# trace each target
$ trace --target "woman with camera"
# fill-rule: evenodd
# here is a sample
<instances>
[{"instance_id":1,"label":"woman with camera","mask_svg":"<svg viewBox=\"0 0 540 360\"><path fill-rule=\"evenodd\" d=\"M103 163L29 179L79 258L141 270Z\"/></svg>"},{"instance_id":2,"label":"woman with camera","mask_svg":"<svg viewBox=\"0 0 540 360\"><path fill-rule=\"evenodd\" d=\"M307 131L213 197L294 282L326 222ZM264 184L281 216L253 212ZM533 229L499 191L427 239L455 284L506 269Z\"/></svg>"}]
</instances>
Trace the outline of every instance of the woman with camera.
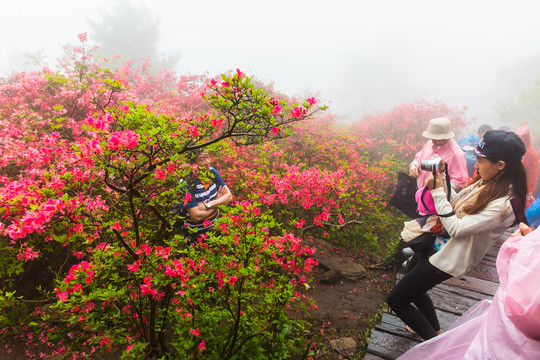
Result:
<instances>
[{"instance_id":1,"label":"woman with camera","mask_svg":"<svg viewBox=\"0 0 540 360\"><path fill-rule=\"evenodd\" d=\"M478 175L473 179L472 183L457 194L450 189L446 190L451 192L449 201L445 192L443 179L440 172L436 173L436 179L431 173L426 181L426 186L431 189L437 214L455 214L440 219L445 230L449 236L447 243L436 253L434 249L428 254L415 254L416 260L408 268L405 275L389 294L388 304L401 320L426 341L442 333L433 304L427 292L436 285L452 277L461 277L477 265L494 242L500 238L509 227L517 223L516 217L510 199L516 198L525 204L527 189L527 178L521 159L525 153L525 144L515 133L498 130L493 130L486 133L476 148L477 156L476 168Z\"/></svg>"},{"instance_id":2,"label":"woman with camera","mask_svg":"<svg viewBox=\"0 0 540 360\"><path fill-rule=\"evenodd\" d=\"M540 359L540 289L537 285L540 271L540 229L533 230L523 223L519 223L519 227L502 246L499 250L496 263L500 284L492 300L482 300L468 310L444 334L417 345L398 358L398 360L436 360L479 359L504 360L513 359L527 360Z\"/></svg>"}]
</instances>

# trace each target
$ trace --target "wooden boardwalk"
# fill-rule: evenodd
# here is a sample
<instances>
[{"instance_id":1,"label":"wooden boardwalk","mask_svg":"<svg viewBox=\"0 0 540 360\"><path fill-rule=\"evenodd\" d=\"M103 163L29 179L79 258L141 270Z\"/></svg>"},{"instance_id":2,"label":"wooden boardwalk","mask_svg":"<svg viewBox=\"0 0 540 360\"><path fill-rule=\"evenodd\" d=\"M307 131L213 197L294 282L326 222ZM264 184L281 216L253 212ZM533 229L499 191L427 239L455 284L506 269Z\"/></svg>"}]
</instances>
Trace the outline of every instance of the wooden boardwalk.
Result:
<instances>
[{"instance_id":1,"label":"wooden boardwalk","mask_svg":"<svg viewBox=\"0 0 540 360\"><path fill-rule=\"evenodd\" d=\"M505 234L487 253L480 264L465 276L459 279L452 278L437 286L428 292L433 301L442 328L447 329L465 312L472 306L483 299L492 299L499 285L496 269L496 258L501 245L516 229L515 227L508 230ZM390 312L383 314L381 322L372 333L364 360L395 359L420 342L421 338L417 335L409 332L405 329L405 325L394 313ZM399 274L397 281L404 275Z\"/></svg>"}]
</instances>

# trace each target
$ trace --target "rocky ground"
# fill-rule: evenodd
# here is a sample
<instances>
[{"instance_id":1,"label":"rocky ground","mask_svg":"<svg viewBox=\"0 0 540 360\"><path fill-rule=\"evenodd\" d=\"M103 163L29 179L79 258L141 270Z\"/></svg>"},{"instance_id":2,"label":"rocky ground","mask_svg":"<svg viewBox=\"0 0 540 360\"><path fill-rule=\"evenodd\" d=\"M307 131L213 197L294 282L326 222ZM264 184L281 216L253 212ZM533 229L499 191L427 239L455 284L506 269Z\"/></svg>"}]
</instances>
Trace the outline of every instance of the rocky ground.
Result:
<instances>
[{"instance_id":1,"label":"rocky ground","mask_svg":"<svg viewBox=\"0 0 540 360\"><path fill-rule=\"evenodd\" d=\"M310 321L316 326L320 326L320 330L325 340L326 348L318 354L318 359L337 359L348 358L361 359L369 338L369 329L375 325L377 315L386 303L386 298L395 281L393 269L380 266L366 267L362 265L361 257L343 248L334 247L324 242L318 241L315 245L318 249L316 256L320 264L313 271L309 282L310 287L301 291L314 299L317 309L312 311Z\"/></svg>"}]
</instances>

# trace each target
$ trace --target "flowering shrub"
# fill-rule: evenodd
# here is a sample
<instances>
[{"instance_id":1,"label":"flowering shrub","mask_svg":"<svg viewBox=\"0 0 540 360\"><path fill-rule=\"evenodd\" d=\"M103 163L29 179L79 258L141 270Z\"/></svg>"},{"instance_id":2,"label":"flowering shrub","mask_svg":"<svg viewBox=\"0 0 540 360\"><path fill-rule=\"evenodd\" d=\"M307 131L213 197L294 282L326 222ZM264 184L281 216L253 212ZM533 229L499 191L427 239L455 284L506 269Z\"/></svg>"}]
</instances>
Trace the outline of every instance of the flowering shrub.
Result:
<instances>
[{"instance_id":1,"label":"flowering shrub","mask_svg":"<svg viewBox=\"0 0 540 360\"><path fill-rule=\"evenodd\" d=\"M51 328L33 321L42 335L68 331L72 334L71 351L88 347L106 350L118 345L127 345L125 357L159 357L177 353L196 358L205 350L216 349L228 338L228 346L218 358L234 358L250 347L254 338L269 346L274 322L283 317L283 308L294 300L293 290L298 271L308 271L310 262L297 238L280 230L278 239L263 231L242 234L238 224L245 214L229 226L223 225L224 239L248 237L253 247L234 247L235 252L226 256L224 246L205 251L204 256L185 247L183 235L176 233L172 224L178 219L169 212L178 203L179 179L187 177L192 170L187 154L192 150L216 146L228 138L238 144L255 144L268 138L282 138L288 135L287 124L304 120L319 110L310 100L298 105L291 99L273 97L239 70L219 79L183 78L176 84L169 75L156 76L126 68L115 71L100 68L91 61L92 52L82 47L69 49L71 57L64 62L64 73L41 72L15 75L2 81L0 89L0 120L4 131L0 143L0 241L3 251L0 260L2 272L0 306L15 316L0 318L6 324L13 325L26 303L16 301L21 297L55 305L37 311L50 320L50 312L60 311L68 325ZM221 303L222 308L201 316L199 306L209 310L207 287L202 290L204 276L211 282L216 294L228 290ZM209 332L208 321L216 321L233 326L223 333ZM257 230L259 222L273 228L267 217L257 211L261 218L248 218L250 227ZM242 261L240 267L223 264L219 261L254 257L259 263ZM272 271L274 280L255 270L255 266ZM40 274L38 286L23 280ZM249 315L247 323L238 317L237 310ZM245 302L250 296L260 303ZM242 208L247 213L250 205L245 203ZM202 335L195 346L190 345Z\"/></svg>"},{"instance_id":2,"label":"flowering shrub","mask_svg":"<svg viewBox=\"0 0 540 360\"><path fill-rule=\"evenodd\" d=\"M93 49L85 48L86 36L81 36L82 47L67 47L62 72L44 71L13 75L0 83L0 202L0 300L2 333L17 333L28 338L28 344L46 344L54 355L69 351L73 359L100 350L123 349L123 358L194 358L217 359L289 357L304 348L302 325L288 318L285 310L298 304L295 286L303 283L313 265L312 250L302 242L310 236L329 236L373 252L369 260L377 263L395 249L402 220L386 205L397 174L421 144L420 133L431 116L451 116L456 127L463 121L462 111L439 104L416 103L400 106L388 112L367 116L352 127L339 124L329 116L317 116L324 109L313 96L302 101L276 93L237 70L214 79L198 76L177 78L165 71L152 73L147 63L139 70L127 65L116 70L99 68L93 60ZM226 209L216 227L217 233L208 235L195 247L187 246L183 235L173 227L178 218L169 211L179 203L180 181L194 171L187 154L203 147L220 154L215 161L236 199L236 205Z\"/></svg>"},{"instance_id":3,"label":"flowering shrub","mask_svg":"<svg viewBox=\"0 0 540 360\"><path fill-rule=\"evenodd\" d=\"M198 247L186 246L180 237L174 237L161 246L153 246L145 241L135 248L135 258L119 244L99 244L92 253L92 264L84 261L72 266L67 275L55 290L59 300L56 307L68 315L69 329L88 335L82 338L89 344L107 349L116 344L125 347L125 358L132 358L168 354L176 358L228 359L245 357L247 351L251 359L271 349L277 329L276 324L285 307L291 306L299 297L294 286L305 281L302 275L309 272L314 263L308 256L315 251L302 245L300 239L286 233L282 236L269 236L270 230L277 226L270 216L261 214L260 209L253 204L243 203L230 210L217 227L220 236L210 235L201 240Z\"/></svg>"}]
</instances>

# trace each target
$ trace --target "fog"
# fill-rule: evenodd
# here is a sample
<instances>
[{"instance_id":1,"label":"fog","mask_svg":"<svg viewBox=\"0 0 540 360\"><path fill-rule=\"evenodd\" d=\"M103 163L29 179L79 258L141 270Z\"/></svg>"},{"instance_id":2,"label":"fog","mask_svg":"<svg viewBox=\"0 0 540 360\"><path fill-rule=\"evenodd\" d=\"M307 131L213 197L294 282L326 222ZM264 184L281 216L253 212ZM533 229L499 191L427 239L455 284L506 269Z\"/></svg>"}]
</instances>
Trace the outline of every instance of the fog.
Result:
<instances>
[{"instance_id":1,"label":"fog","mask_svg":"<svg viewBox=\"0 0 540 360\"><path fill-rule=\"evenodd\" d=\"M354 120L366 112L388 109L395 105L417 99L440 100L452 106L468 106L468 117L476 117L478 122L501 126L493 109L495 101L515 91L509 84L521 62L538 56L540 52L540 2L532 0L496 1L464 1L408 0L368 1L276 0L269 2L246 0L223 1L217 0L194 1L132 0L137 6L145 6L148 12L159 19L160 29L159 51L165 53L179 52L181 56L176 72L214 75L237 68L266 82L273 82L277 90L293 95L316 93L330 105L330 111L345 120ZM3 5L0 27L0 76L25 68L23 53L35 53L41 50L50 66L61 53L61 44L77 43L77 33L88 32L90 44L93 39L87 18L99 18L99 9L108 10L113 0L60 0L38 1L20 0Z\"/></svg>"}]
</instances>

